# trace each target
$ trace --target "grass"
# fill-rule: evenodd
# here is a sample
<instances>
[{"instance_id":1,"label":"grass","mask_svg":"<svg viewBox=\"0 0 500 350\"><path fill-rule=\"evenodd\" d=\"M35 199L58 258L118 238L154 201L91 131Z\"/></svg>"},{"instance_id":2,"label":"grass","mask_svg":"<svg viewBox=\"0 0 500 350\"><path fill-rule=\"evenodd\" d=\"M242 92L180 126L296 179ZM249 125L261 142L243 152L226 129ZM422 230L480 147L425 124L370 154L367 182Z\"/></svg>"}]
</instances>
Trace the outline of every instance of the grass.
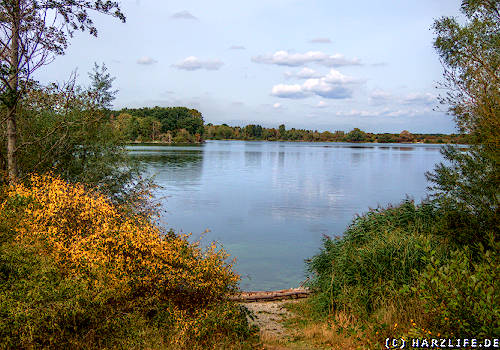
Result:
<instances>
[{"instance_id":1,"label":"grass","mask_svg":"<svg viewBox=\"0 0 500 350\"><path fill-rule=\"evenodd\" d=\"M443 209L430 202L417 205L407 200L397 206L376 209L356 218L340 238L325 237L321 251L310 260L308 266L312 279L310 286L316 293L296 312L301 316L291 321L294 327L302 327L301 337L316 344L338 348L380 349L386 338L443 336L448 337L497 337L500 333L499 320L500 286L497 280L499 265L499 246L492 235L486 248L479 242L470 242L472 248L450 241L454 231L449 231L448 216Z\"/></svg>"}]
</instances>

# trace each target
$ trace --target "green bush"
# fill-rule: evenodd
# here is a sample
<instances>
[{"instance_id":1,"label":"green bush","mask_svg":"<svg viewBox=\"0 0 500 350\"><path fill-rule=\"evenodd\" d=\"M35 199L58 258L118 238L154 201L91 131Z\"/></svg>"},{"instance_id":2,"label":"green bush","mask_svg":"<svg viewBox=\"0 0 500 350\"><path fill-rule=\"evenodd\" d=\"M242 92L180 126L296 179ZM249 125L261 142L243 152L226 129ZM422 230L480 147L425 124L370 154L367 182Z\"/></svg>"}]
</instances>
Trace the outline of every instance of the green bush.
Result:
<instances>
[{"instance_id":1,"label":"green bush","mask_svg":"<svg viewBox=\"0 0 500 350\"><path fill-rule=\"evenodd\" d=\"M431 318L429 327L433 327L445 336L454 336L460 338L474 337L479 338L497 337L500 333L500 298L498 277L500 273L497 243L495 251L486 251L481 247L481 259L477 261L473 260L471 252L467 247L452 252L450 258L446 261L441 261L432 250L426 267L419 276L418 282L414 290L424 303L425 311Z\"/></svg>"}]
</instances>

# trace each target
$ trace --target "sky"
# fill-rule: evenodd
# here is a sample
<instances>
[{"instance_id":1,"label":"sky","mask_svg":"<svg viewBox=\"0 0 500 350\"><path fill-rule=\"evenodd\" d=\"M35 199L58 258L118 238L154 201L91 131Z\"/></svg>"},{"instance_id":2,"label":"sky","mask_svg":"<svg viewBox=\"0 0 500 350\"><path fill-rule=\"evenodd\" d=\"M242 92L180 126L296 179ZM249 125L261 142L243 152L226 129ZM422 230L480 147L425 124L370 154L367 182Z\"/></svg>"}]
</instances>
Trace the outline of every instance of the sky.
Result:
<instances>
[{"instance_id":1,"label":"sky","mask_svg":"<svg viewBox=\"0 0 500 350\"><path fill-rule=\"evenodd\" d=\"M283 123L289 128L348 131L355 127L370 132L452 133L456 130L452 117L445 113L446 106L439 105L437 97L446 92L436 87L442 76L443 69L432 44L434 36L432 29L433 21L442 16L455 16L459 14L459 0L366 0L350 1L324 0L211 0L121 0L120 5L127 18L126 24L110 16L95 14L93 18L98 30L98 37L94 38L87 33L78 33L71 40L66 53L38 71L34 77L43 83L67 81L75 69L81 85L89 85L88 73L95 63L104 63L115 80L114 87L119 91L113 107L124 108L182 106L199 109L206 123L235 125L258 124L267 127L276 127Z\"/></svg>"}]
</instances>

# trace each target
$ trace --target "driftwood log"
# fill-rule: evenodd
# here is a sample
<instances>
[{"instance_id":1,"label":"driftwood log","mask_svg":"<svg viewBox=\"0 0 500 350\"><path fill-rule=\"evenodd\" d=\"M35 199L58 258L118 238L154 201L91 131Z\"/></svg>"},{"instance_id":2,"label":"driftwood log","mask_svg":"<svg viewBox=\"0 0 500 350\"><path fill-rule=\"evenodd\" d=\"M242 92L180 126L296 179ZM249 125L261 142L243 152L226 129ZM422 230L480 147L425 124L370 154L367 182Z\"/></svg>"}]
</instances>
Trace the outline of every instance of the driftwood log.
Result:
<instances>
[{"instance_id":1,"label":"driftwood log","mask_svg":"<svg viewBox=\"0 0 500 350\"><path fill-rule=\"evenodd\" d=\"M293 288L289 289L274 291L257 291L243 292L230 297L231 300L235 301L246 302L269 301L288 299L306 298L311 294L311 290L304 288Z\"/></svg>"}]
</instances>

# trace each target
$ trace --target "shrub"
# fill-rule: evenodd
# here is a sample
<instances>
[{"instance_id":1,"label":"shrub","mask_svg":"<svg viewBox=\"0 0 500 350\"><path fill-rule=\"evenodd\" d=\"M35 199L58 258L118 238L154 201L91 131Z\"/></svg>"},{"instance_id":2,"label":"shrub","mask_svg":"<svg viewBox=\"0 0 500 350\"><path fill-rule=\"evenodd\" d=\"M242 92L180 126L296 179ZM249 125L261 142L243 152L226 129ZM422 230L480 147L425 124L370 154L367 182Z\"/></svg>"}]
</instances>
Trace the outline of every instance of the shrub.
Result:
<instances>
[{"instance_id":1,"label":"shrub","mask_svg":"<svg viewBox=\"0 0 500 350\"><path fill-rule=\"evenodd\" d=\"M171 231L164 234L146 217L132 214L125 215L104 196L86 189L80 184L69 184L57 177L32 175L29 186L18 184L9 187L1 207L0 273L1 313L0 330L1 346L14 347L89 347L89 343L96 347L167 347L173 344L195 348L194 344L208 344L220 339L242 339L251 335L245 316L237 306L227 301L227 295L236 291L239 278L226 261L227 254L214 244L204 250L188 240L187 235L177 235Z\"/></svg>"},{"instance_id":2,"label":"shrub","mask_svg":"<svg viewBox=\"0 0 500 350\"><path fill-rule=\"evenodd\" d=\"M473 260L469 249L466 247L451 253L451 257L446 261L441 261L432 251L428 264L420 275L417 285L414 290L423 301L425 310L431 318L431 326L445 336L454 336L460 338L466 338L470 337L481 338L496 337L500 332L500 298L498 277L500 273L498 253L481 249L481 258L478 262ZM498 243L495 251L498 252Z\"/></svg>"}]
</instances>

